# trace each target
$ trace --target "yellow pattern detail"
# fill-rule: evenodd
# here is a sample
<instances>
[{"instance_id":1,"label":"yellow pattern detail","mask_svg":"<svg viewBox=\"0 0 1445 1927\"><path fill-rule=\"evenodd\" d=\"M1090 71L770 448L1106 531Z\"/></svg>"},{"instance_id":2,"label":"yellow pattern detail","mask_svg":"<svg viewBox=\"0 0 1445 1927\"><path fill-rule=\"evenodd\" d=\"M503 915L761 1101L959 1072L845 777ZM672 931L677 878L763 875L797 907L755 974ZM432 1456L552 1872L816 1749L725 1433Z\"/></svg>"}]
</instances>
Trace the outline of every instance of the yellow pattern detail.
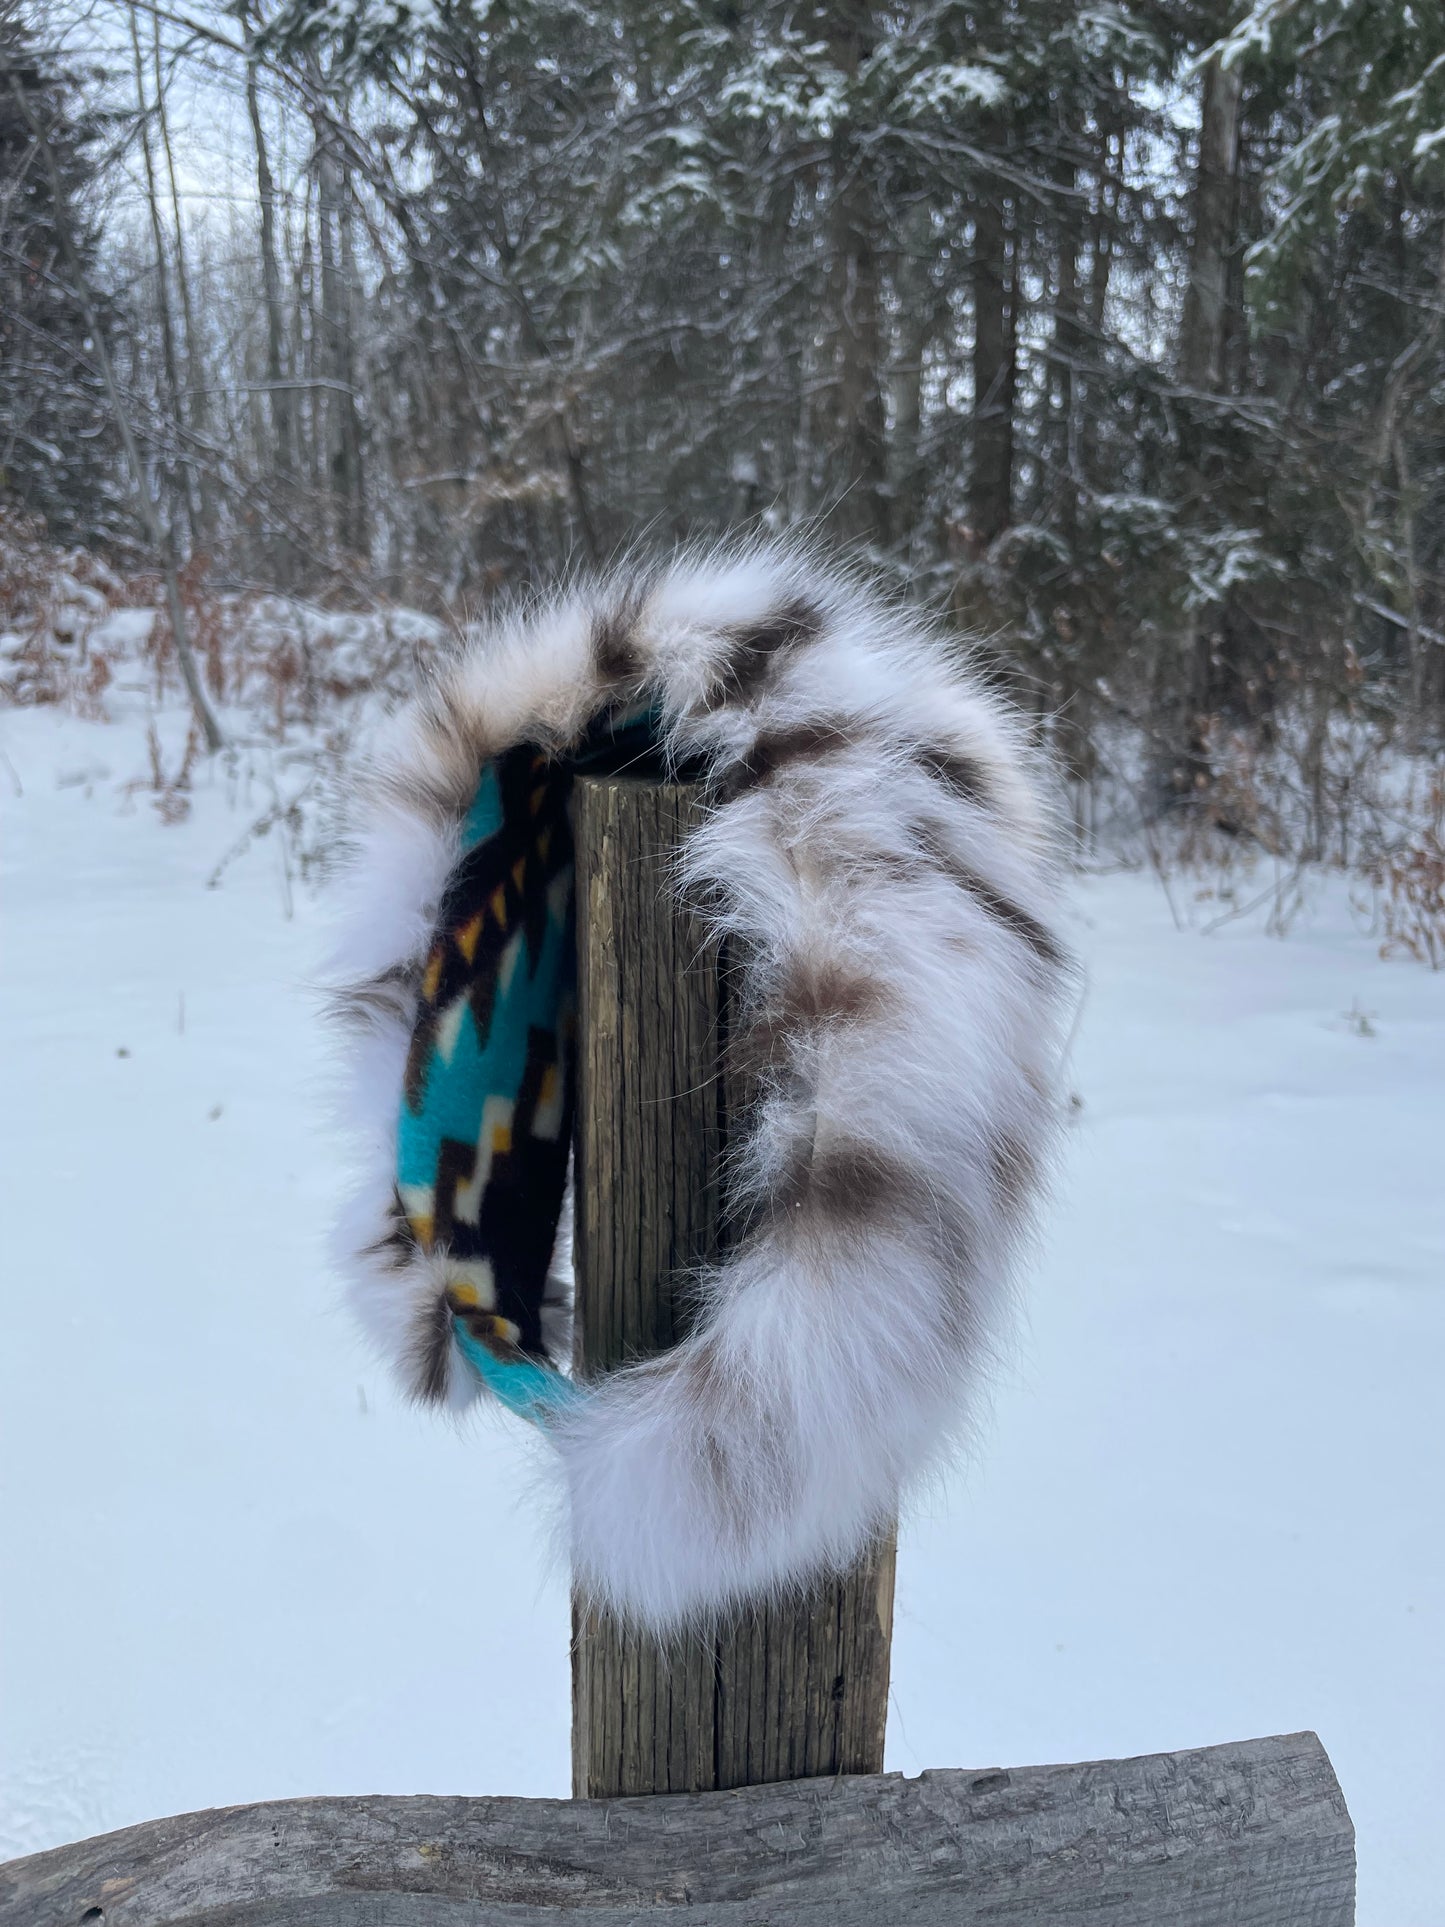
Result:
<instances>
[{"instance_id":1,"label":"yellow pattern detail","mask_svg":"<svg viewBox=\"0 0 1445 1927\"><path fill-rule=\"evenodd\" d=\"M457 934L457 944L468 964L473 961L481 931L483 919L480 914L471 919Z\"/></svg>"},{"instance_id":2,"label":"yellow pattern detail","mask_svg":"<svg viewBox=\"0 0 1445 1927\"><path fill-rule=\"evenodd\" d=\"M501 1122L494 1125L491 1136L491 1147L493 1155L510 1154L512 1147L512 1132L510 1123Z\"/></svg>"},{"instance_id":3,"label":"yellow pattern detail","mask_svg":"<svg viewBox=\"0 0 1445 1927\"><path fill-rule=\"evenodd\" d=\"M441 950L435 950L430 957L422 983L422 997L425 1002L430 1003L435 1001L440 985L443 963Z\"/></svg>"},{"instance_id":4,"label":"yellow pattern detail","mask_svg":"<svg viewBox=\"0 0 1445 1927\"><path fill-rule=\"evenodd\" d=\"M489 900L489 909L499 925L505 925L505 917L506 901L504 887L499 885Z\"/></svg>"}]
</instances>

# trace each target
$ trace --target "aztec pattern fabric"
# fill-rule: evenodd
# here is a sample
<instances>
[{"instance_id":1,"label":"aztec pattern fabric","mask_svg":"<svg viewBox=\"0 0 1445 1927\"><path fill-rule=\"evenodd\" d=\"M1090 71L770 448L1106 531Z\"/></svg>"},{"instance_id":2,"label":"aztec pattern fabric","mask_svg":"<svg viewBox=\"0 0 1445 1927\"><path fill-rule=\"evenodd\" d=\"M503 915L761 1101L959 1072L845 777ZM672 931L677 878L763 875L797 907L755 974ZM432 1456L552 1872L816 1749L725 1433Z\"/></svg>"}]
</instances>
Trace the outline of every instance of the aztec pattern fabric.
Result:
<instances>
[{"instance_id":1,"label":"aztec pattern fabric","mask_svg":"<svg viewBox=\"0 0 1445 1927\"><path fill-rule=\"evenodd\" d=\"M457 1408L489 1394L542 1423L565 1498L574 1576L595 1599L660 1629L845 1568L967 1421L970 1391L988 1361L1057 1137L1060 1018L1071 969L1055 927L1059 862L1039 769L1021 726L941 632L851 575L789 547L758 545L624 568L471 635L378 745L361 790L338 968L352 1082L343 1101L363 1169L340 1239L357 1310L413 1395ZM570 1139L572 864L565 803L575 769L650 765L702 778L709 806L684 848L676 885L740 961L735 1045L756 1073L758 1097L727 1181L746 1235L700 1284L700 1315L674 1351L578 1385L556 1369L567 1306L546 1282Z\"/></svg>"},{"instance_id":2,"label":"aztec pattern fabric","mask_svg":"<svg viewBox=\"0 0 1445 1927\"><path fill-rule=\"evenodd\" d=\"M439 908L437 930L423 970L404 1080L398 1130L396 1242L426 1254L446 1253L450 1280L444 1302L467 1356L498 1397L525 1416L539 1415L568 1382L546 1371L541 1311L566 1181L572 1106L573 865L565 773L543 754L522 745L487 765L459 836L459 859ZM433 1396L445 1391L444 1349L429 1356Z\"/></svg>"},{"instance_id":3,"label":"aztec pattern fabric","mask_svg":"<svg viewBox=\"0 0 1445 1927\"><path fill-rule=\"evenodd\" d=\"M449 876L418 990L397 1132L397 1188L391 1240L396 1254L443 1255L449 1284L437 1307L439 1341L422 1357L432 1380L418 1387L425 1397L444 1397L449 1343L454 1340L487 1389L518 1414L540 1423L572 1396L571 1382L552 1366L543 1332L543 1311L564 1197L570 1148L575 1049L574 865L568 805L575 772L638 767L656 756L656 720L647 707L616 717L609 713L565 759L520 744L485 767L458 837L458 862Z\"/></svg>"}]
</instances>

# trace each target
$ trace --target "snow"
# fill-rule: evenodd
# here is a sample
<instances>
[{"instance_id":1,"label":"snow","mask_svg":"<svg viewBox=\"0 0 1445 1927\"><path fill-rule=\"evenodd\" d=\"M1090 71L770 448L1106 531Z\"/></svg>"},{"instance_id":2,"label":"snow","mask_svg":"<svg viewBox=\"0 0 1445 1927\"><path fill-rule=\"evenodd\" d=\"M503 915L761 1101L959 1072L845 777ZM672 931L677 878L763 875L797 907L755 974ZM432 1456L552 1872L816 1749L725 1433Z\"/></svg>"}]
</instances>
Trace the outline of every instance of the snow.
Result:
<instances>
[{"instance_id":1,"label":"snow","mask_svg":"<svg viewBox=\"0 0 1445 1927\"><path fill-rule=\"evenodd\" d=\"M54 580L54 591L58 602L78 605L91 615L103 614L107 606L107 598L98 588L80 581L67 572L60 571Z\"/></svg>"},{"instance_id":2,"label":"snow","mask_svg":"<svg viewBox=\"0 0 1445 1927\"><path fill-rule=\"evenodd\" d=\"M263 777L199 768L186 819L167 823L142 787L150 763L139 713L102 725L40 709L0 713L1 1043L12 1100L0 1115L5 1253L0 1339L0 1854L23 1852L177 1810L324 1791L566 1793L568 1786L568 1604L526 1506L528 1441L507 1421L479 1419L464 1434L402 1408L352 1338L320 1251L338 1172L318 1100L322 1044L309 990L322 910L287 874L275 836L242 846L212 891L204 883L271 798ZM1445 1344L1439 1157L1445 1109L1445 977L1380 958L1341 889L1323 884L1285 942L1243 919L1209 933L1176 929L1157 883L1133 874L1087 879L1078 893L1092 976L1072 1064L1083 1107L1016 1354L973 1464L915 1508L902 1535L888 1765L898 1769L1106 1757L1314 1726L1331 1752L1359 1831L1362 1927L1421 1927L1436 1917L1437 1822L1445 1755L1438 1397ZM164 766L177 765L185 723L162 718Z\"/></svg>"},{"instance_id":3,"label":"snow","mask_svg":"<svg viewBox=\"0 0 1445 1927\"><path fill-rule=\"evenodd\" d=\"M132 652L148 640L156 620L155 609L126 607L112 610L91 631L89 639L90 647L123 652Z\"/></svg>"},{"instance_id":4,"label":"snow","mask_svg":"<svg viewBox=\"0 0 1445 1927\"><path fill-rule=\"evenodd\" d=\"M846 120L849 101L846 75L826 60L826 49L790 40L784 44L753 49L750 60L719 89L718 104L746 120L764 120L800 127L824 136Z\"/></svg>"},{"instance_id":5,"label":"snow","mask_svg":"<svg viewBox=\"0 0 1445 1927\"><path fill-rule=\"evenodd\" d=\"M1092 965L1073 1069L1084 1103L1015 1378L1001 1389L987 1452L928 1518L913 1521L902 1560L889 1764L908 1771L964 1756L969 1764L1122 1755L1312 1726L1329 1748L1359 1833L1361 1927L1422 1927L1438 1918L1438 1806L1445 1775L1445 1560L1441 1548L1438 1391L1445 1354L1445 1237L1439 1177L1445 1110L1445 977L1377 960L1375 939L1357 929L1343 893L1325 892L1310 921L1279 942L1241 923L1207 935L1175 929L1161 893L1143 876L1093 879L1082 892Z\"/></svg>"},{"instance_id":6,"label":"snow","mask_svg":"<svg viewBox=\"0 0 1445 1927\"><path fill-rule=\"evenodd\" d=\"M992 69L973 63L941 63L921 69L899 93L897 106L906 115L952 113L966 106L997 107L1008 97L1008 82Z\"/></svg>"},{"instance_id":7,"label":"snow","mask_svg":"<svg viewBox=\"0 0 1445 1927\"><path fill-rule=\"evenodd\" d=\"M1189 565L1189 588L1185 605L1191 608L1207 608L1222 603L1232 587L1267 575L1282 576L1285 572L1283 561L1264 552L1258 530L1228 529L1196 537L1198 556Z\"/></svg>"}]
</instances>

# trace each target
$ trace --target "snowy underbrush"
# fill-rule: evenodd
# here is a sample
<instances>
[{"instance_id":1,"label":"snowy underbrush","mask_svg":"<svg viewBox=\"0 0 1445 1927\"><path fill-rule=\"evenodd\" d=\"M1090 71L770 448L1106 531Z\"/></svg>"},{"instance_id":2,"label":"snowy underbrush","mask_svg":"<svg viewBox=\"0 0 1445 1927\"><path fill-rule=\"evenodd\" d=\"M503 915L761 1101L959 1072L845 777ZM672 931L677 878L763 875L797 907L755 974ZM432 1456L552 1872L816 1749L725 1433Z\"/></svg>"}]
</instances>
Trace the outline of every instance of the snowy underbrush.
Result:
<instances>
[{"instance_id":1,"label":"snowy underbrush","mask_svg":"<svg viewBox=\"0 0 1445 1927\"><path fill-rule=\"evenodd\" d=\"M1161 800L1148 733L1124 724L1103 725L1090 743L1091 776L1072 791L1081 865L1092 871L1122 865L1152 869L1167 897L1177 925L1208 929L1259 912L1272 935L1286 935L1327 875L1347 877L1360 924L1377 936L1382 956L1407 955L1435 969L1445 968L1445 756L1406 749L1393 718L1364 714L1319 717L1276 716L1267 737L1213 720L1201 734L1201 761L1207 770L1187 808L1176 798Z\"/></svg>"},{"instance_id":2,"label":"snowy underbrush","mask_svg":"<svg viewBox=\"0 0 1445 1927\"><path fill-rule=\"evenodd\" d=\"M1214 720L1200 738L1201 788L1188 808L1160 804L1157 748L1146 731L1120 718L1096 724L1087 746L1088 778L1073 789L1081 868L1147 867L1155 872L1180 927L1209 928L1257 914L1273 934L1286 935L1326 874L1348 877L1361 926L1374 934L1384 955L1407 955L1435 969L1445 968L1445 755L1405 751L1392 718L1362 709L1356 714L1280 714L1266 737ZM406 608L341 609L279 594L215 587L196 567L182 573L182 596L190 642L225 727L224 773L241 814L256 804L216 875L255 838L275 832L282 844L287 878L322 868L334 840L337 800L346 767L377 717L414 687L419 667L445 643L445 625ZM122 787L170 823L187 817L202 744L188 714L163 586L155 574L122 575L95 554L49 545L39 525L0 509L0 703L53 706L88 720L126 724Z\"/></svg>"},{"instance_id":3,"label":"snowy underbrush","mask_svg":"<svg viewBox=\"0 0 1445 1927\"><path fill-rule=\"evenodd\" d=\"M334 823L339 779L373 719L414 685L419 668L443 643L444 624L411 609L381 606L366 610L332 608L285 595L212 586L200 568L189 568L180 578L188 638L224 728L223 774L241 815L259 803L218 871L253 838L275 832L285 845L287 873L306 874L323 861ZM187 818L203 741L189 714L162 580L152 573L123 574L84 549L62 550L49 544L37 524L0 509L0 704L52 706L87 720L125 725L117 734L120 788L130 797L147 797L164 823Z\"/></svg>"}]
</instances>

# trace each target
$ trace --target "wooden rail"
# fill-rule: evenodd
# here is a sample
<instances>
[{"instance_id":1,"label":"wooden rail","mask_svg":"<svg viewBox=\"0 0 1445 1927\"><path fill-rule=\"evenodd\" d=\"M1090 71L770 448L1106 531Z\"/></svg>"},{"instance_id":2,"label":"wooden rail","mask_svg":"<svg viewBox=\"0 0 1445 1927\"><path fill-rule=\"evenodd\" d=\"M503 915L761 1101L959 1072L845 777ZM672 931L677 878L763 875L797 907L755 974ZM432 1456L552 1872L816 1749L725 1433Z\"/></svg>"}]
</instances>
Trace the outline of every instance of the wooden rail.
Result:
<instances>
[{"instance_id":1,"label":"wooden rail","mask_svg":"<svg viewBox=\"0 0 1445 1927\"><path fill-rule=\"evenodd\" d=\"M144 1825L0 1866L0 1927L549 1927L667 1927L1023 1927L1351 1927L1354 1917L1353 1831L1327 1757L1314 1735L1298 1734L1188 1752L1082 1765L809 1780L723 1792L596 1801L433 1798L310 1799L220 1809Z\"/></svg>"}]
</instances>

